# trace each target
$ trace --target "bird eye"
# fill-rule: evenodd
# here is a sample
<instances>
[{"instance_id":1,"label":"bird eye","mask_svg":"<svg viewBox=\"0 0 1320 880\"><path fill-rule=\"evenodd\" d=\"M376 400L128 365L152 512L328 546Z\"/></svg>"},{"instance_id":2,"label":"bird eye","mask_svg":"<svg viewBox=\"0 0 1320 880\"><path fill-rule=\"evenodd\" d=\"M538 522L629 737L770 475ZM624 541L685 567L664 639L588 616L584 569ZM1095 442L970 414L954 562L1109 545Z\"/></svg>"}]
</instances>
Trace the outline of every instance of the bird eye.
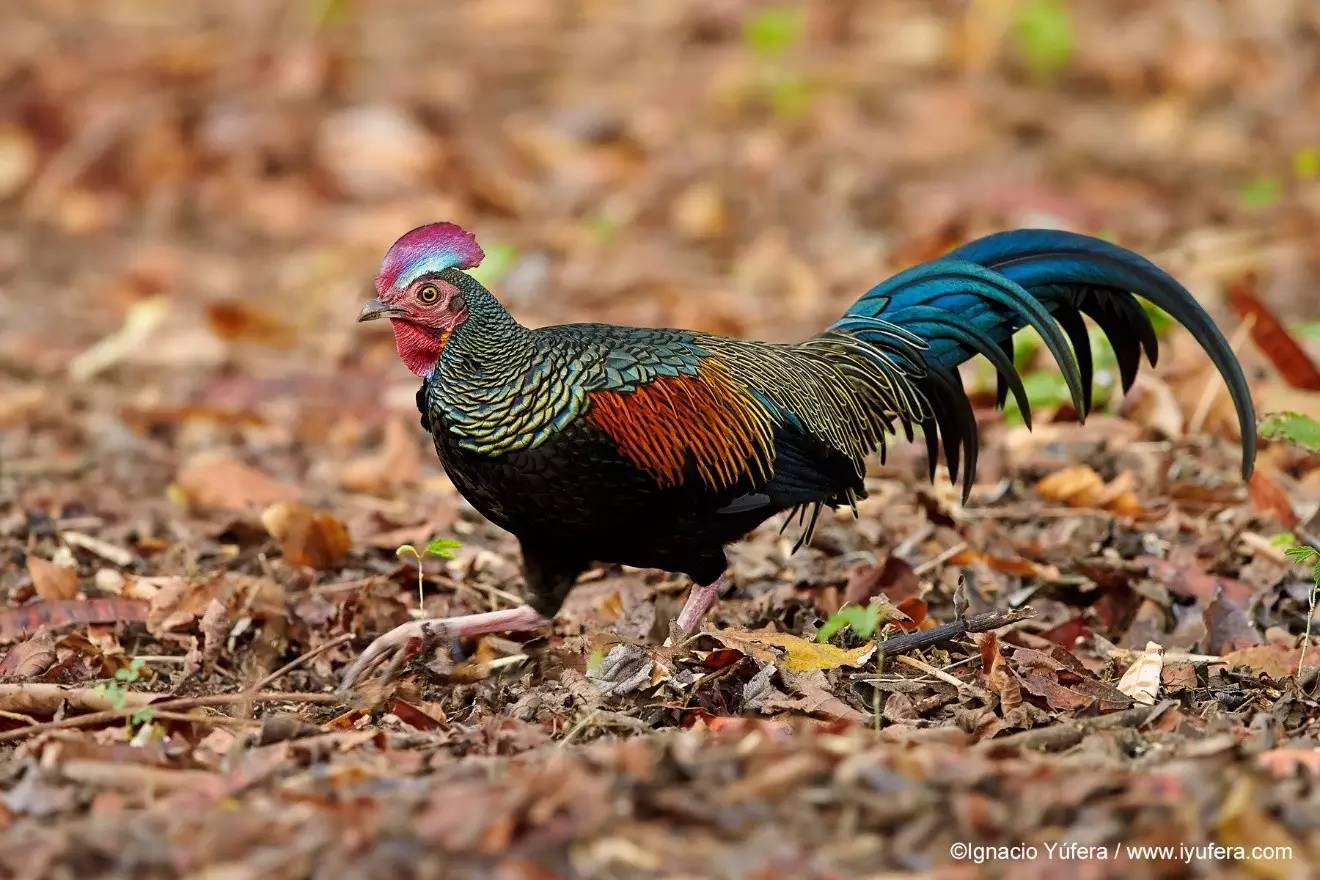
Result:
<instances>
[{"instance_id":1,"label":"bird eye","mask_svg":"<svg viewBox=\"0 0 1320 880\"><path fill-rule=\"evenodd\" d=\"M428 284L420 288L417 293L418 300L424 304L433 304L439 299L439 289L434 285Z\"/></svg>"}]
</instances>

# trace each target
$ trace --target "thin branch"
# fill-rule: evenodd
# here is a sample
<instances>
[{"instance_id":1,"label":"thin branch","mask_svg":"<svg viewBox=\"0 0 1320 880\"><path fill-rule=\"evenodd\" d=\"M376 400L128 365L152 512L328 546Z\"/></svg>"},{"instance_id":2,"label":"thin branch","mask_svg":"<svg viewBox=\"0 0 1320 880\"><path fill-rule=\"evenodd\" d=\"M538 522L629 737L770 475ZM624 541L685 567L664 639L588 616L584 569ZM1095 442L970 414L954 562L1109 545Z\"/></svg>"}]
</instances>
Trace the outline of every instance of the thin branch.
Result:
<instances>
[{"instance_id":1,"label":"thin branch","mask_svg":"<svg viewBox=\"0 0 1320 880\"><path fill-rule=\"evenodd\" d=\"M914 633L904 633L885 640L877 647L884 655L895 655L945 642L965 634L987 631L1000 628L1035 616L1035 610L1029 607L1004 611L993 611L958 619L952 622Z\"/></svg>"},{"instance_id":2,"label":"thin branch","mask_svg":"<svg viewBox=\"0 0 1320 880\"><path fill-rule=\"evenodd\" d=\"M247 691L238 693L166 700L155 704L129 706L119 709L96 712L28 726L0 733L0 742L20 739L50 731L90 726L124 719L145 708L150 708L156 711L177 711L200 707L231 705L244 702L342 703L342 697L329 693L281 692L251 693Z\"/></svg>"},{"instance_id":3,"label":"thin branch","mask_svg":"<svg viewBox=\"0 0 1320 880\"><path fill-rule=\"evenodd\" d=\"M323 653L331 648L350 640L354 637L352 633L344 633L301 655L263 678L254 685L246 690L250 693L258 692L284 675Z\"/></svg>"}]
</instances>

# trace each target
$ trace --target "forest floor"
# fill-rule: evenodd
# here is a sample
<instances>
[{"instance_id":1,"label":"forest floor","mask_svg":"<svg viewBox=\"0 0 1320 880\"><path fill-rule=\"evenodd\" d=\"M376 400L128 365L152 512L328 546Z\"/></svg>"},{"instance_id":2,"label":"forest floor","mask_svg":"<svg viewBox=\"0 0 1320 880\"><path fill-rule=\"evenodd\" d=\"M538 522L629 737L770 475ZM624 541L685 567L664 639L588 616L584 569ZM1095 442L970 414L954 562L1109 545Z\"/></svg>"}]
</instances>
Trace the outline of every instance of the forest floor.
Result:
<instances>
[{"instance_id":1,"label":"forest floor","mask_svg":"<svg viewBox=\"0 0 1320 880\"><path fill-rule=\"evenodd\" d=\"M1163 358L1123 397L1110 359L1101 361L1101 413L1078 425L1046 355L1019 351L1037 411L1034 433L996 408L988 369L968 368L984 442L977 484L964 504L942 470L932 486L920 444L896 444L857 511L826 516L810 546L792 553L798 526L771 522L731 550L736 584L689 643L660 647L688 584L664 573L599 566L582 579L549 632L444 645L341 693L338 678L370 639L418 613L418 565L396 549L451 539L453 558L423 561L424 613L434 616L511 607L522 591L515 544L457 496L416 423L415 386L383 330L353 324L385 247L412 225L449 218L475 230L489 254L480 274L528 324L589 320L689 327L783 341L824 326L876 280L976 235L1011 226L1059 225L1105 235L1159 260L1207 304L1241 355L1260 410L1320 414L1320 247L1320 6L1306 3L836 3L770 7L731 0L658 4L270 3L251 0L208 12L203 5L22 3L0 38L0 877L846 877L933 871L949 876L1309 876L1320 845L1320 637L1302 659L1313 581L1283 550L1320 532L1320 455L1265 442L1253 481L1243 482L1232 411L1211 367L1184 332L1163 331ZM904 653L878 650L876 641L995 612L1011 622ZM824 646L815 632L844 604L884 607L889 621L870 638L845 629Z\"/></svg>"}]
</instances>

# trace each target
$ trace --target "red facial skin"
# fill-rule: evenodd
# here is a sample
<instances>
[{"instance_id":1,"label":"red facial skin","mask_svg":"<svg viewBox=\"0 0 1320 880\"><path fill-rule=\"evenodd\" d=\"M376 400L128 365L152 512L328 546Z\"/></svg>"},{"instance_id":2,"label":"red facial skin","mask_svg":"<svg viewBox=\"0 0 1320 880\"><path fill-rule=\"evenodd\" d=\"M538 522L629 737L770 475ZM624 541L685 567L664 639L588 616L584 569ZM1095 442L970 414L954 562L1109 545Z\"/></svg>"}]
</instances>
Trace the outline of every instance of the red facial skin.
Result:
<instances>
[{"instance_id":1,"label":"red facial skin","mask_svg":"<svg viewBox=\"0 0 1320 880\"><path fill-rule=\"evenodd\" d=\"M451 334L468 316L468 310L461 294L455 286L445 281L422 278L402 290L387 290L378 297L383 304L404 309L407 316L390 317L398 353L405 364L415 375L426 377L432 372ZM422 291L432 286L440 293L433 303L425 303Z\"/></svg>"}]
</instances>

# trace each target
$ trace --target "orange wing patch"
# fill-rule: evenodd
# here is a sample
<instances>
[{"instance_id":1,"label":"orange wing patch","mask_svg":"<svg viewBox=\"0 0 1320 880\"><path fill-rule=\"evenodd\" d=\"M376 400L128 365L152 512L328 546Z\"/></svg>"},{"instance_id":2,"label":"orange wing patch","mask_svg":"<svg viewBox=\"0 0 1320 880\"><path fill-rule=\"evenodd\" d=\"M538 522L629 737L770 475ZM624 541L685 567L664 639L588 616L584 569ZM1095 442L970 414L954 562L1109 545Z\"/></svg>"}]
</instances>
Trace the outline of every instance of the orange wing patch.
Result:
<instances>
[{"instance_id":1,"label":"orange wing patch","mask_svg":"<svg viewBox=\"0 0 1320 880\"><path fill-rule=\"evenodd\" d=\"M590 393L588 420L613 438L626 459L655 476L661 487L681 484L687 462L691 460L704 483L714 489L728 488L747 478L757 481L769 479L773 445L770 415L733 379L716 359L709 357L702 362L695 376L659 377L630 391L599 390Z\"/></svg>"}]
</instances>

